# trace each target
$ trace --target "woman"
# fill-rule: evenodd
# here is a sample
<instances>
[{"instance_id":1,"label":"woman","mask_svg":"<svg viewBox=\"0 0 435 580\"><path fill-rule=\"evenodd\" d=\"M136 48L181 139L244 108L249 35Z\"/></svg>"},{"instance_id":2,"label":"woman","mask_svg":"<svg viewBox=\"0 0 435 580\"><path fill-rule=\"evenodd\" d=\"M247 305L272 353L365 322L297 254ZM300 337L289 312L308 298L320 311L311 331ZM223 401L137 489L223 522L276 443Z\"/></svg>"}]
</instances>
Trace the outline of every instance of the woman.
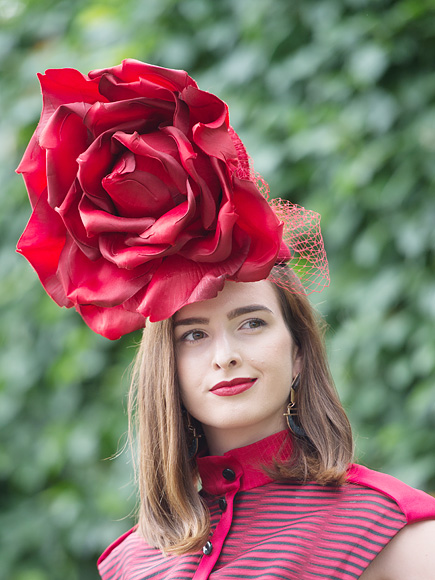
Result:
<instances>
[{"instance_id":1,"label":"woman","mask_svg":"<svg viewBox=\"0 0 435 580\"><path fill-rule=\"evenodd\" d=\"M141 508L139 526L109 548L98 562L102 578L287 578L434 579L435 520L421 521L435 516L435 500L391 478L355 465L349 468L352 452L350 428L331 383L321 339L307 297L293 294L266 280L243 284L228 282L216 298L183 307L172 319L150 325L145 330L136 365L137 410L139 421ZM198 458L189 458L189 428L201 433ZM297 414L287 426L285 415L292 389L296 388ZM197 493L197 468L204 488Z\"/></svg>"},{"instance_id":2,"label":"woman","mask_svg":"<svg viewBox=\"0 0 435 580\"><path fill-rule=\"evenodd\" d=\"M435 500L391 478L351 464L352 442L349 424L333 388L317 323L305 294L330 282L316 215L285 202L265 201L263 182L252 172L243 144L229 125L227 107L216 97L200 90L187 74L127 60L120 66L84 75L70 69L50 71L41 79L44 97L43 116L21 164L34 211L18 247L36 269L48 293L61 305L74 306L93 329L112 339L146 325L136 363L130 409L138 417L140 509L139 524L105 551L98 564L103 580L146 578L236 578L427 579L434 578Z\"/></svg>"}]
</instances>

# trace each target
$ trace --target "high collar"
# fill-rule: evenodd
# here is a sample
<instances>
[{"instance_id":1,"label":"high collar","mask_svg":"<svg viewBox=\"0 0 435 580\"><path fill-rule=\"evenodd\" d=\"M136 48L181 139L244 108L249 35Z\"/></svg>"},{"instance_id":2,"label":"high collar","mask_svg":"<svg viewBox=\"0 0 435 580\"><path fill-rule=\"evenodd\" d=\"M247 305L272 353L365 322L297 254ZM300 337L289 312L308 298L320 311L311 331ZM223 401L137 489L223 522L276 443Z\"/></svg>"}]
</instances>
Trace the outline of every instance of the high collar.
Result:
<instances>
[{"instance_id":1,"label":"high collar","mask_svg":"<svg viewBox=\"0 0 435 580\"><path fill-rule=\"evenodd\" d=\"M265 472L265 468L272 467L274 460L284 461L291 456L292 448L292 440L288 430L283 430L264 439L244 447L231 450L220 456L197 456L197 462L202 483L202 487L204 491L213 495L223 494L234 488L238 491L242 491L261 486L274 480ZM230 474L232 470L234 477Z\"/></svg>"}]
</instances>

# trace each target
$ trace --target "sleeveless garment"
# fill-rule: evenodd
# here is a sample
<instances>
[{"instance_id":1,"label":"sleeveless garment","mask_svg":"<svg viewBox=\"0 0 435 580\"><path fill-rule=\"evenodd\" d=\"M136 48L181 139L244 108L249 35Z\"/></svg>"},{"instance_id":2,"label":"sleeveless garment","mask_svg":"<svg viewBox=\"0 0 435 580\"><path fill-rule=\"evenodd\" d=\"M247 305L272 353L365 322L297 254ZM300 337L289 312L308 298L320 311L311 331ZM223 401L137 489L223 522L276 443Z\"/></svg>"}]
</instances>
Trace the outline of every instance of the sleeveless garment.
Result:
<instances>
[{"instance_id":1,"label":"sleeveless garment","mask_svg":"<svg viewBox=\"0 0 435 580\"><path fill-rule=\"evenodd\" d=\"M163 556L160 551L149 546L134 528L117 540L103 554L97 563L102 580L234 580L238 579L285 580L357 580L373 559L406 524L426 519L435 519L435 498L412 488L392 477L354 464L349 467L347 483L339 487L324 486L313 483L276 482L264 470L274 457L287 458L291 452L291 439L288 431L282 431L254 444L227 452L222 456L207 456L197 458L203 487L201 492L210 510L212 533L203 552L181 556Z\"/></svg>"}]
</instances>

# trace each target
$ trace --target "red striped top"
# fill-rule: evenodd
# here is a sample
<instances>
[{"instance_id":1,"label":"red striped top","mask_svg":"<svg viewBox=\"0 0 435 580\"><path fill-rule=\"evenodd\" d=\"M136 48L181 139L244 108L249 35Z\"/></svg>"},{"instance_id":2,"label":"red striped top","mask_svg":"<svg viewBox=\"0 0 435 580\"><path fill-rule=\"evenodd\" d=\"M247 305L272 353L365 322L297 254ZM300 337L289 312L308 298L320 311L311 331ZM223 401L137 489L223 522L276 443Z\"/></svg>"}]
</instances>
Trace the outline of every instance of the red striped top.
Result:
<instances>
[{"instance_id":1,"label":"red striped top","mask_svg":"<svg viewBox=\"0 0 435 580\"><path fill-rule=\"evenodd\" d=\"M394 478L355 465L350 468L348 483L338 488L319 485L313 482L304 484L273 481L261 467L270 464L271 457L288 455L292 450L287 430L246 447L230 451L223 456L197 458L203 485L203 493L210 510L212 533L204 553L165 557L157 550L147 545L134 529L129 531L106 550L98 562L102 580L170 580L241 579L260 578L264 580L353 580L358 578L381 550L406 523L435 517L435 499L420 491L412 489Z\"/></svg>"}]
</instances>

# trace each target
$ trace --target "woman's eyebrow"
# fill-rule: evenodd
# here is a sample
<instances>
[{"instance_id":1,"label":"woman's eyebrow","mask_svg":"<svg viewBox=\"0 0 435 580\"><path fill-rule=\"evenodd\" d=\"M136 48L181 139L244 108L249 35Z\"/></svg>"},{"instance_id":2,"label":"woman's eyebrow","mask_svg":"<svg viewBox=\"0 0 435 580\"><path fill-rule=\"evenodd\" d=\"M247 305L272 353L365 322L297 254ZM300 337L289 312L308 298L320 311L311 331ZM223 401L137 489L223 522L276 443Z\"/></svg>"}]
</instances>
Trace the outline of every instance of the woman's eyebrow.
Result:
<instances>
[{"instance_id":1,"label":"woman's eyebrow","mask_svg":"<svg viewBox=\"0 0 435 580\"><path fill-rule=\"evenodd\" d=\"M272 313L272 311L265 306L255 304L242 307L239 307L230 311L227 315L227 318L230 320L249 313L260 311L266 311ZM209 318L201 317L192 317L178 320L174 322L174 328L180 326L203 325L209 324L210 320Z\"/></svg>"},{"instance_id":2,"label":"woman's eyebrow","mask_svg":"<svg viewBox=\"0 0 435 580\"><path fill-rule=\"evenodd\" d=\"M205 325L209 323L209 319L207 318L196 318L193 317L189 318L181 319L173 322L175 323L173 324L174 328L180 326L200 325L203 324Z\"/></svg>"},{"instance_id":3,"label":"woman's eyebrow","mask_svg":"<svg viewBox=\"0 0 435 580\"><path fill-rule=\"evenodd\" d=\"M262 305L255 304L251 305L240 307L230 311L227 315L228 319L231 320L242 315L254 312L261 311L266 311L272 313L270 309Z\"/></svg>"}]
</instances>

